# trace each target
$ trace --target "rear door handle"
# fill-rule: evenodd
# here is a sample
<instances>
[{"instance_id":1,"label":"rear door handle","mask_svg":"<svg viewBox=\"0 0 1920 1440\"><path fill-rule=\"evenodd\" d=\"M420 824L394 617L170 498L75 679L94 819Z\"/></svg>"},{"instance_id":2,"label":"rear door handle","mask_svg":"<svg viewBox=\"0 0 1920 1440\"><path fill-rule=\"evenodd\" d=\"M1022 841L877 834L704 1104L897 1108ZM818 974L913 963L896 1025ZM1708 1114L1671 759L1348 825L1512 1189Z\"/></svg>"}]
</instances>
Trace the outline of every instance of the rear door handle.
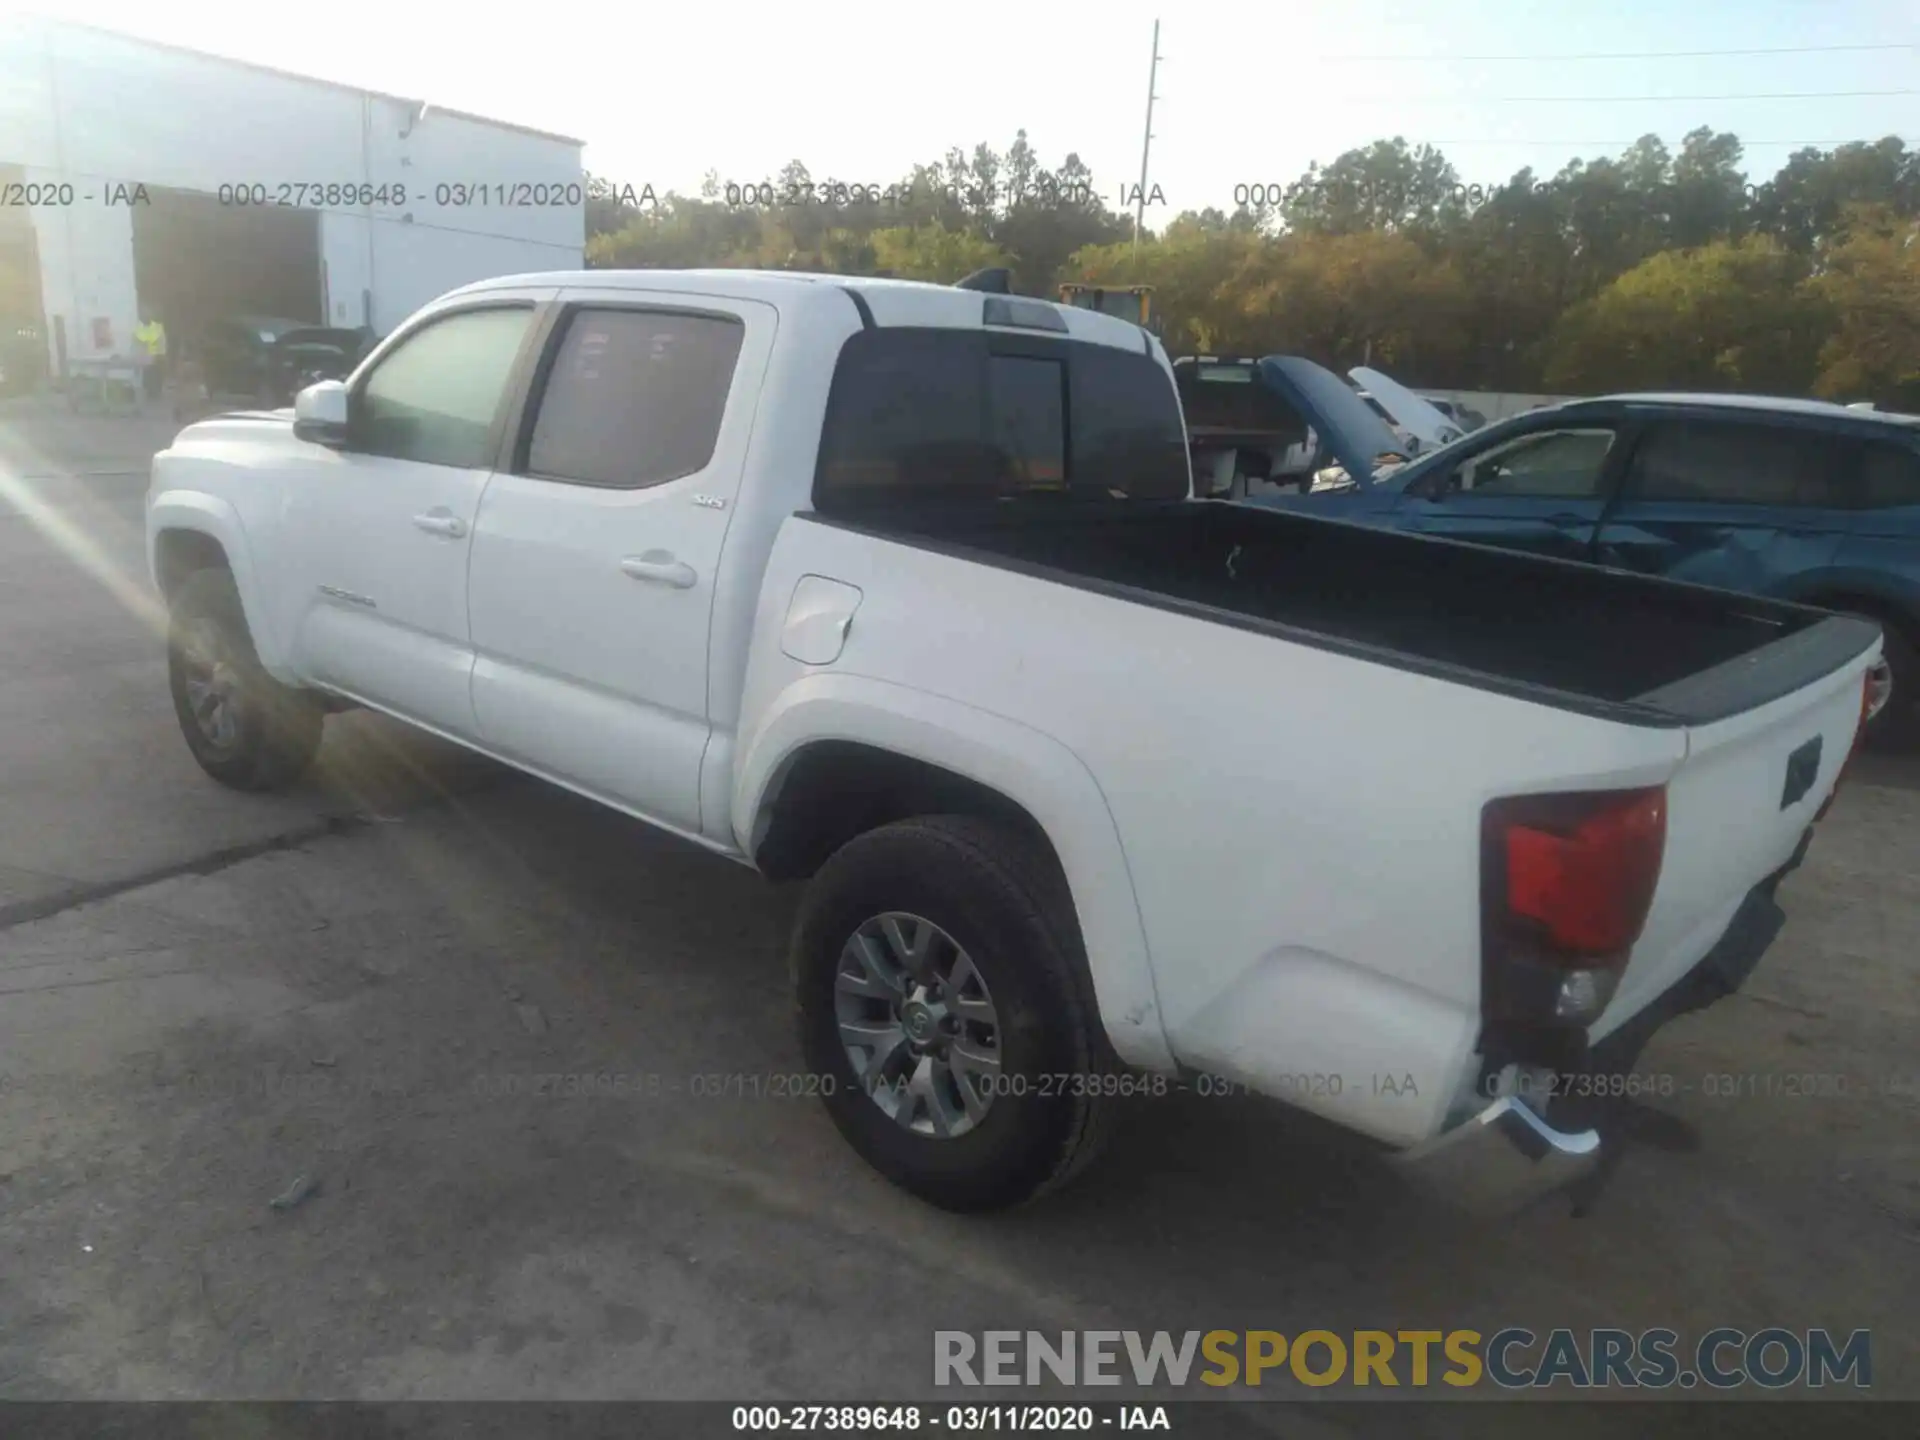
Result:
<instances>
[{"instance_id":1,"label":"rear door handle","mask_svg":"<svg viewBox=\"0 0 1920 1440\"><path fill-rule=\"evenodd\" d=\"M679 561L669 551L651 550L640 555L623 557L619 562L621 570L631 578L665 584L680 589L693 587L698 576L691 566Z\"/></svg>"},{"instance_id":2,"label":"rear door handle","mask_svg":"<svg viewBox=\"0 0 1920 1440\"><path fill-rule=\"evenodd\" d=\"M467 532L466 523L445 509L436 509L413 517L413 524L423 531L456 539L464 537Z\"/></svg>"}]
</instances>

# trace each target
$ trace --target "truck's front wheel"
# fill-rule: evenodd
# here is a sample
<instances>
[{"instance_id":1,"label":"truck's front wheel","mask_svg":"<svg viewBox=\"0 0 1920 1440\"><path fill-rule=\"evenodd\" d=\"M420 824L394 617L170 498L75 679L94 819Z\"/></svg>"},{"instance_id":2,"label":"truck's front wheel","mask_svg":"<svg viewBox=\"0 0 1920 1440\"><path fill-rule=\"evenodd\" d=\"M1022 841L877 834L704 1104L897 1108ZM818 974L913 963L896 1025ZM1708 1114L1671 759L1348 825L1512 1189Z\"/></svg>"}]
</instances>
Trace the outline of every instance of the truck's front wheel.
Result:
<instances>
[{"instance_id":1,"label":"truck's front wheel","mask_svg":"<svg viewBox=\"0 0 1920 1440\"><path fill-rule=\"evenodd\" d=\"M232 576L226 569L208 568L190 574L172 597L169 636L169 683L178 720L193 757L211 777L233 788L252 791L276 790L289 785L308 769L320 742L325 712L311 696L278 683L260 667Z\"/></svg>"},{"instance_id":2,"label":"truck's front wheel","mask_svg":"<svg viewBox=\"0 0 1920 1440\"><path fill-rule=\"evenodd\" d=\"M1012 827L965 816L930 816L887 825L848 842L814 877L795 929L793 959L804 1053L834 1122L861 1156L900 1187L942 1208L974 1212L1017 1204L1067 1181L1093 1157L1106 1131L1101 1046L1070 957L1080 935L1052 856Z\"/></svg>"}]
</instances>

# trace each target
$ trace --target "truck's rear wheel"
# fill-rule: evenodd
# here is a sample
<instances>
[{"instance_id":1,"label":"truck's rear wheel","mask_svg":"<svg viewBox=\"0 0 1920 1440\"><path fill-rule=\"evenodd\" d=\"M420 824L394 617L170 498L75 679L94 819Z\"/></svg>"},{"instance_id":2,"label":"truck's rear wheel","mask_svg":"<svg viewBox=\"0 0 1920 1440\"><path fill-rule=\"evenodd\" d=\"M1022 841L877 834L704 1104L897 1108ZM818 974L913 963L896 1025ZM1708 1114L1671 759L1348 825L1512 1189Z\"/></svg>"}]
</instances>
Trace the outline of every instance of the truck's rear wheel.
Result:
<instances>
[{"instance_id":1,"label":"truck's rear wheel","mask_svg":"<svg viewBox=\"0 0 1920 1440\"><path fill-rule=\"evenodd\" d=\"M979 1211L1017 1204L1066 1182L1090 1161L1106 1134L1109 1104L1100 1093L1108 1067L1072 959L1080 934L1051 855L1011 827L969 817L931 816L890 824L849 841L814 877L796 925L792 955L804 1052L835 1124L863 1158L900 1187L946 1210Z\"/></svg>"},{"instance_id":2,"label":"truck's rear wheel","mask_svg":"<svg viewBox=\"0 0 1920 1440\"><path fill-rule=\"evenodd\" d=\"M211 567L191 573L172 597L169 641L169 682L176 714L190 750L204 771L221 783L246 791L276 790L291 784L309 768L320 742L325 712L313 697L275 681L259 664L230 571Z\"/></svg>"}]
</instances>

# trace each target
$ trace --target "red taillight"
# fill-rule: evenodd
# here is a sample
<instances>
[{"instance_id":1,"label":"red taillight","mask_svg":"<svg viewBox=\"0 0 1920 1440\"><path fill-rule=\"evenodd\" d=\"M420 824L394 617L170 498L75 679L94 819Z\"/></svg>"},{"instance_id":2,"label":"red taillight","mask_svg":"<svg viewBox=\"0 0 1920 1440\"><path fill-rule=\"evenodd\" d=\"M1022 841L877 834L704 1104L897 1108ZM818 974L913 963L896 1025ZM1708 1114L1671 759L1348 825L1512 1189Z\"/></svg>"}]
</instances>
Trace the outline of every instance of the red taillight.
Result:
<instances>
[{"instance_id":1,"label":"red taillight","mask_svg":"<svg viewBox=\"0 0 1920 1440\"><path fill-rule=\"evenodd\" d=\"M1663 857L1666 825L1666 799L1664 787L1595 797L1550 797L1565 802L1558 818L1549 809L1535 817L1509 819L1505 826L1506 902L1510 917L1536 925L1543 949L1564 954L1569 964L1606 957L1622 961L1639 935L1650 908Z\"/></svg>"},{"instance_id":2,"label":"red taillight","mask_svg":"<svg viewBox=\"0 0 1920 1440\"><path fill-rule=\"evenodd\" d=\"M1664 853L1667 813L1667 794L1663 788L1511 797L1490 802L1483 813L1482 1010L1491 1049L1530 1050L1530 1063L1540 1063L1539 1031L1578 1032L1598 1019L1613 997L1650 911Z\"/></svg>"}]
</instances>

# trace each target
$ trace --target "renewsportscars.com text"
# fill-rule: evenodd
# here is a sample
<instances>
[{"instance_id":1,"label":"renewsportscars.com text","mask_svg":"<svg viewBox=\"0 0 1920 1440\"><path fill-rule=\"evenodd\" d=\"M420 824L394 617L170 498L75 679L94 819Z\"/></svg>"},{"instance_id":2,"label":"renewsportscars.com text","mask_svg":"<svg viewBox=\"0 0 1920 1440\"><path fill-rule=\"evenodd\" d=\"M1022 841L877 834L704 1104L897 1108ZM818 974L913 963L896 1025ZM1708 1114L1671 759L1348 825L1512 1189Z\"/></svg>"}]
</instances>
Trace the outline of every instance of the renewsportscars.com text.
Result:
<instances>
[{"instance_id":1,"label":"renewsportscars.com text","mask_svg":"<svg viewBox=\"0 0 1920 1440\"><path fill-rule=\"evenodd\" d=\"M1290 1336L1277 1331L1139 1332L935 1331L934 1339L936 1386L1183 1386L1340 1385L1395 1387L1606 1388L1871 1387L1872 1379L1870 1331L1715 1328L1687 1342L1675 1330L1555 1329L1540 1334L1521 1326L1486 1333L1474 1330L1306 1330Z\"/></svg>"}]
</instances>

